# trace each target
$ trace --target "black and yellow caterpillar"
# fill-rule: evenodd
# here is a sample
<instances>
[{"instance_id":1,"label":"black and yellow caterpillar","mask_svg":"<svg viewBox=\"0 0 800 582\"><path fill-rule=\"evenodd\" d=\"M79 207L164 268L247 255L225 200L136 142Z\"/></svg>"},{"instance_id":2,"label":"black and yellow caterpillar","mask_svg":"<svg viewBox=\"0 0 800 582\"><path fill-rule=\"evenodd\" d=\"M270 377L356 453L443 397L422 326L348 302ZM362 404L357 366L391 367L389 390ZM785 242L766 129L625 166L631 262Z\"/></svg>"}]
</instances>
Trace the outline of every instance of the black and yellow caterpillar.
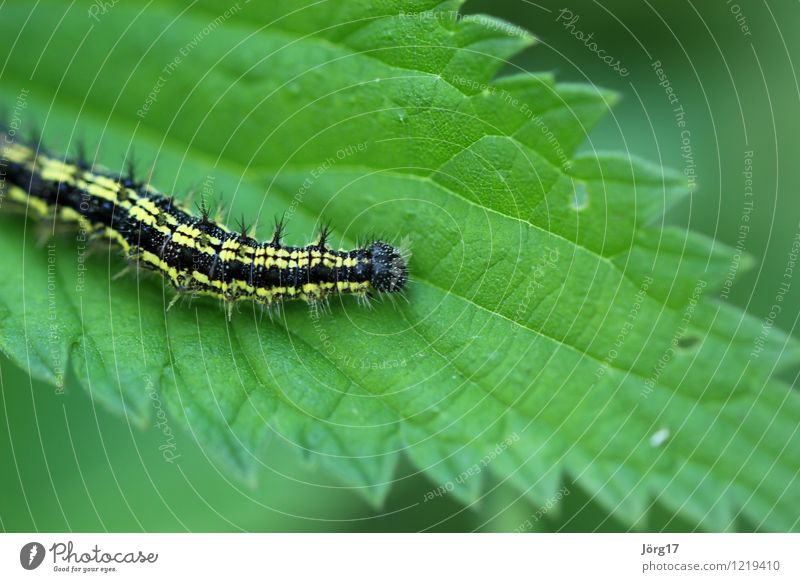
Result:
<instances>
[{"instance_id":1,"label":"black and yellow caterpillar","mask_svg":"<svg viewBox=\"0 0 800 582\"><path fill-rule=\"evenodd\" d=\"M333 250L327 246L328 232L324 227L315 242L302 248L282 245L283 223L279 222L271 239L262 243L247 235L247 228L235 233L211 218L205 209L196 217L173 198L162 194L131 176L122 176L93 167L82 159L59 158L24 143L17 143L0 127L0 194L8 200L25 206L33 217L52 217L65 222L76 223L87 232L118 243L127 257L144 267L161 273L179 293L211 296L230 302L248 300L268 305L290 299L302 299L315 303L333 294L354 294L364 298L375 292L397 292L403 290L408 280L407 262L403 252L386 242L377 241L355 250Z\"/></svg>"}]
</instances>

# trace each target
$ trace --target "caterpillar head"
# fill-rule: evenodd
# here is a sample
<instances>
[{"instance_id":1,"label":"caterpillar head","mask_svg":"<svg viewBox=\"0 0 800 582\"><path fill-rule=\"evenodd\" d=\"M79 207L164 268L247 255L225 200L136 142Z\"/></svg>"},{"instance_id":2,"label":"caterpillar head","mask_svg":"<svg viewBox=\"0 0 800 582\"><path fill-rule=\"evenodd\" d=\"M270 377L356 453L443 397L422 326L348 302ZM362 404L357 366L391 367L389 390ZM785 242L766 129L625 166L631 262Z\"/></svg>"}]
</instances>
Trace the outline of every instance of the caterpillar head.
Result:
<instances>
[{"instance_id":1,"label":"caterpillar head","mask_svg":"<svg viewBox=\"0 0 800 582\"><path fill-rule=\"evenodd\" d=\"M408 280L408 270L406 258L401 251L385 242L377 241L371 245L370 250L372 261L372 275L370 281L373 288L380 292L393 292L402 291Z\"/></svg>"}]
</instances>

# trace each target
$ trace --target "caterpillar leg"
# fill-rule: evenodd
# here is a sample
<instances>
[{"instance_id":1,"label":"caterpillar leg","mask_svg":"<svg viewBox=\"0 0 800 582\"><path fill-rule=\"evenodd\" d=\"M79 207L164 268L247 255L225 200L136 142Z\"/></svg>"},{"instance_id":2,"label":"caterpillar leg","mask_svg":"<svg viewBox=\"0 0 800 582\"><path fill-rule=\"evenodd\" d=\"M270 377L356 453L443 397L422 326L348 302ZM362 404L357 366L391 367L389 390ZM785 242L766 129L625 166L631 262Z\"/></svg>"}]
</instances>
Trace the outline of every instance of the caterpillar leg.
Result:
<instances>
[{"instance_id":1,"label":"caterpillar leg","mask_svg":"<svg viewBox=\"0 0 800 582\"><path fill-rule=\"evenodd\" d=\"M116 281L129 274L134 270L134 266L131 264L129 264L112 276L112 281Z\"/></svg>"},{"instance_id":2,"label":"caterpillar leg","mask_svg":"<svg viewBox=\"0 0 800 582\"><path fill-rule=\"evenodd\" d=\"M180 292L176 291L175 295L172 298L167 306L165 311L167 312L185 296Z\"/></svg>"}]
</instances>

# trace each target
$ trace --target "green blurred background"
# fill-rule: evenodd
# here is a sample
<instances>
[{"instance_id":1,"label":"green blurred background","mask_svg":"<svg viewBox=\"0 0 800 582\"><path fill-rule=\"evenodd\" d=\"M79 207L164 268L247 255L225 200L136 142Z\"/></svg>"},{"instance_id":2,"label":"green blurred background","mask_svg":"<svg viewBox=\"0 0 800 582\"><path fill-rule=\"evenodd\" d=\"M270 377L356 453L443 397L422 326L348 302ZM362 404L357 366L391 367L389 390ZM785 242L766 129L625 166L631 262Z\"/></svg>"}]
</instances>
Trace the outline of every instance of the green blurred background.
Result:
<instances>
[{"instance_id":1,"label":"green blurred background","mask_svg":"<svg viewBox=\"0 0 800 582\"><path fill-rule=\"evenodd\" d=\"M796 1L688 2L683 0L631 2L627 0L566 2L514 0L475 0L467 3L464 11L497 15L532 31L542 42L513 60L506 69L553 70L561 81L587 82L617 90L623 98L612 115L598 126L586 147L621 150L682 170L681 131L650 64L660 61L686 112L700 188L670 213L668 222L687 225L734 247L737 243L744 201L744 151L753 151L754 209L743 248L756 259L756 267L739 276L727 300L762 318L768 314L785 267L787 251L800 226L798 155L800 147L800 89L793 59L800 58L800 4ZM298 456L280 441L271 444L270 466L258 475L257 484L232 481L196 444L191 434L179 432L181 466L166 463L158 447L164 441L159 429L138 427L94 404L89 395L68 378L65 395L53 399L53 388L34 381L8 361L0 358L0 465L0 529L11 531L185 531L300 531L513 530L536 510L507 488L494 488L479 507L464 508L446 497L422 504L422 497L433 485L402 462L395 487L383 507L373 507L312 465L298 469ZM577 488L535 526L542 531L617 531L625 529ZM579 17L574 29L594 34L594 41L631 71L625 78L606 65L557 20L564 7ZM775 325L793 331L800 305L800 293L789 293ZM692 529L656 507L651 513L647 529L678 531Z\"/></svg>"}]
</instances>

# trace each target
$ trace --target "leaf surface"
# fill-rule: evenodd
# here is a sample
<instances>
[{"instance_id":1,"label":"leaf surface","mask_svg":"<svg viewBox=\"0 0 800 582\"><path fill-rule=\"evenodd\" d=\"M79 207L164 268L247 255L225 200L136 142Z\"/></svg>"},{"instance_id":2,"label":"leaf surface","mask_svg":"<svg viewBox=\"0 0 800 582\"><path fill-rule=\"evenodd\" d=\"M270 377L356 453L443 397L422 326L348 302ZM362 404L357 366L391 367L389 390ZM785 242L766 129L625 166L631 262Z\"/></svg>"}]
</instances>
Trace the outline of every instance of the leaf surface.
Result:
<instances>
[{"instance_id":1,"label":"leaf surface","mask_svg":"<svg viewBox=\"0 0 800 582\"><path fill-rule=\"evenodd\" d=\"M34 225L3 212L0 238L6 251L0 279L0 348L36 375L57 382L71 370L95 398L144 422L152 422L146 386L155 386L173 415L230 466L245 474L264 461L263 451L270 439L284 439L378 503L391 486L399 453L407 455L432 478L432 489L446 484L465 504L479 500L487 473L518 488L535 503L545 503L566 478L582 486L626 524L641 526L655 500L707 530L732 529L739 517L771 530L797 529L800 401L795 390L771 378L777 369L797 363L800 352L793 338L713 299L728 273L732 251L691 232L659 226L663 212L688 190L683 176L619 154L577 150L616 97L588 86L557 83L548 73L494 77L507 58L533 44L533 37L495 19L457 14L461 3L413 0L240 3L223 13L217 2L118 4L92 19L89 4L7 2L2 9L2 95L11 105L25 91L25 123L40 122L50 147L67 149L82 135L92 144L97 163L119 171L135 142L137 157L154 161L153 184L165 192L212 191L226 200L225 220L253 216L263 237L271 233L272 216L289 213L291 243L310 241L322 220L330 220L343 247L371 234L411 240L413 278L406 302L378 302L369 310L344 299L318 318L303 305L289 305L272 320L252 305L241 305L231 322L211 301L183 302L165 312L172 295L148 274L111 279L125 265L114 250L96 246L89 254L74 236L57 235L48 246L37 246Z\"/></svg>"}]
</instances>

